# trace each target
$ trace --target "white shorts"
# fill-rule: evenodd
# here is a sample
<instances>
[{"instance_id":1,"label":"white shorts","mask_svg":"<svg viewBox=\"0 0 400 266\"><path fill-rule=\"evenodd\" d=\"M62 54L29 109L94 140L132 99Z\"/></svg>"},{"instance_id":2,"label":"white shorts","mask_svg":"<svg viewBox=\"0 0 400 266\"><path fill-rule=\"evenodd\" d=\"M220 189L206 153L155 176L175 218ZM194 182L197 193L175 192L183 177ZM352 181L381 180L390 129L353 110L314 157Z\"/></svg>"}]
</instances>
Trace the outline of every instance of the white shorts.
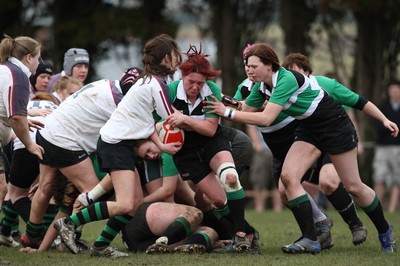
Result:
<instances>
[{"instance_id":1,"label":"white shorts","mask_svg":"<svg viewBox=\"0 0 400 266\"><path fill-rule=\"evenodd\" d=\"M386 146L376 146L375 150L373 162L373 180L376 184L376 182L385 182L387 186L394 184L400 185L400 146L396 145L388 145Z\"/></svg>"}]
</instances>

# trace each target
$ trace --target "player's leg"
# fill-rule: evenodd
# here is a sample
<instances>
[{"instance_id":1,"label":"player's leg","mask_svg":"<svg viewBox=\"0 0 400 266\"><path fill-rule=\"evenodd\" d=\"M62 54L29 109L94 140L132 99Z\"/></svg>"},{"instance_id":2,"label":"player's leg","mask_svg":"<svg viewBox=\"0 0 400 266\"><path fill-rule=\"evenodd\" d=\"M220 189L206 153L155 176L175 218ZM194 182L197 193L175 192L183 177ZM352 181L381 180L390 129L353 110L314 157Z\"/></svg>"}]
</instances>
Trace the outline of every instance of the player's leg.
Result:
<instances>
[{"instance_id":1,"label":"player's leg","mask_svg":"<svg viewBox=\"0 0 400 266\"><path fill-rule=\"evenodd\" d=\"M291 209L300 228L302 233L302 237L295 241L293 244L285 245L281 247L284 252L295 253L303 252L316 253L320 252L320 245L317 239L316 229L313 219L312 206L306 193L301 184L301 180L303 176L316 160L319 156L315 150L314 146L303 141L295 141L292 145L286 157L282 168L281 179L285 189L288 202L287 206ZM296 248L300 246L303 248Z\"/></svg>"},{"instance_id":2,"label":"player's leg","mask_svg":"<svg viewBox=\"0 0 400 266\"><path fill-rule=\"evenodd\" d=\"M116 201L112 202L108 201L107 206L110 218L99 237L97 238L92 247L91 250L105 250L126 224L128 224L134 215L137 209L143 203L143 194L138 173L130 171L132 176L127 176L128 173L120 173L116 177L113 173L124 172L126 171L115 171L111 173L111 178L113 182L115 191Z\"/></svg>"},{"instance_id":3,"label":"player's leg","mask_svg":"<svg viewBox=\"0 0 400 266\"><path fill-rule=\"evenodd\" d=\"M195 253L197 254L212 251L213 245L218 239L218 235L216 231L212 228L203 226L199 226L193 233L184 240L182 244L175 247L174 251L178 253L191 254Z\"/></svg>"},{"instance_id":4,"label":"player's leg","mask_svg":"<svg viewBox=\"0 0 400 266\"><path fill-rule=\"evenodd\" d=\"M170 245L179 242L194 232L202 220L203 216L202 212L198 209L194 207L180 204L163 202L155 202L148 209L146 216L149 227L153 234L164 237L165 244L169 244Z\"/></svg>"},{"instance_id":5,"label":"player's leg","mask_svg":"<svg viewBox=\"0 0 400 266\"><path fill-rule=\"evenodd\" d=\"M49 205L49 202L51 198L53 193L52 189L56 181L57 172L58 170L47 165L40 164L40 172L39 183L38 188L34 195L32 199L30 216L27 225L26 230L26 234L23 235L21 239L21 243L25 246L36 248L40 245L40 241L43 233L44 227L42 223L43 218Z\"/></svg>"},{"instance_id":6,"label":"player's leg","mask_svg":"<svg viewBox=\"0 0 400 266\"><path fill-rule=\"evenodd\" d=\"M241 185L238 174L235 167L231 153L228 151L221 151L214 155L214 156L210 162L210 166L215 172L219 178L224 187L227 197L227 201L230 212L231 213L232 221L235 227L235 232L234 242L236 242L236 249L241 250L247 250L250 248L250 244L249 239L246 238L245 206L245 195L243 187Z\"/></svg>"},{"instance_id":7,"label":"player's leg","mask_svg":"<svg viewBox=\"0 0 400 266\"><path fill-rule=\"evenodd\" d=\"M355 205L353 200L350 194L346 190L341 182L339 177L332 163L327 163L322 166L320 171L319 180L319 186L324 195L325 195L339 213L343 219L345 223L347 223L352 233L353 239L353 244L356 245L363 243L366 239L367 235L367 230L364 226L357 213Z\"/></svg>"},{"instance_id":8,"label":"player's leg","mask_svg":"<svg viewBox=\"0 0 400 266\"><path fill-rule=\"evenodd\" d=\"M344 153L336 155L329 155L347 191L352 195L354 199L362 208L374 224L378 232L383 252L392 252L396 250L396 244L392 230L392 227L385 218L381 204L375 192L368 186L362 183L358 170L357 159L357 150L354 149Z\"/></svg>"}]
</instances>

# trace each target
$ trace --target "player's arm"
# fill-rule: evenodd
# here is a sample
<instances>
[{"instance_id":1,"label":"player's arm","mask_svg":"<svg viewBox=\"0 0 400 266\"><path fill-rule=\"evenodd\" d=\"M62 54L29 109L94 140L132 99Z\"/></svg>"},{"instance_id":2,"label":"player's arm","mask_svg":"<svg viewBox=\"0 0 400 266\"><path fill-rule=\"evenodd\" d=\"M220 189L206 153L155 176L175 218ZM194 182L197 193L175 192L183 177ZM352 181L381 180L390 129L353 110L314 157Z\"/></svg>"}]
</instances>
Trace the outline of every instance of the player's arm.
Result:
<instances>
[{"instance_id":1,"label":"player's arm","mask_svg":"<svg viewBox=\"0 0 400 266\"><path fill-rule=\"evenodd\" d=\"M399 132L398 126L387 118L379 109L376 105L369 101L368 101L362 110L363 111L374 118L380 121L391 133L392 137L397 137Z\"/></svg>"},{"instance_id":2,"label":"player's arm","mask_svg":"<svg viewBox=\"0 0 400 266\"><path fill-rule=\"evenodd\" d=\"M42 147L38 145L34 142L32 140L30 137L29 130L29 125L28 120L26 116L18 115L14 115L9 118L10 124L13 129L13 130L16 135L25 146L28 151L35 155L40 159L43 159L43 155L44 151Z\"/></svg>"},{"instance_id":3,"label":"player's arm","mask_svg":"<svg viewBox=\"0 0 400 266\"><path fill-rule=\"evenodd\" d=\"M214 101L210 101L204 102L210 105L208 107L210 110L207 112L217 114L224 117L236 122L250 124L260 126L270 126L276 119L284 107L275 103L269 102L266 106L263 112L254 112L232 111L228 108L227 108L213 96Z\"/></svg>"},{"instance_id":4,"label":"player's arm","mask_svg":"<svg viewBox=\"0 0 400 266\"><path fill-rule=\"evenodd\" d=\"M252 107L248 105L244 102L241 107L242 107L241 110L241 111L246 112L256 112L258 109L254 107Z\"/></svg>"},{"instance_id":5,"label":"player's arm","mask_svg":"<svg viewBox=\"0 0 400 266\"><path fill-rule=\"evenodd\" d=\"M199 120L183 114L173 107L174 113L167 118L168 123L173 126L178 127L185 130L190 130L195 131L200 134L211 137L214 136L218 126L219 121L219 117L210 117L206 115L206 118L203 120Z\"/></svg>"}]
</instances>

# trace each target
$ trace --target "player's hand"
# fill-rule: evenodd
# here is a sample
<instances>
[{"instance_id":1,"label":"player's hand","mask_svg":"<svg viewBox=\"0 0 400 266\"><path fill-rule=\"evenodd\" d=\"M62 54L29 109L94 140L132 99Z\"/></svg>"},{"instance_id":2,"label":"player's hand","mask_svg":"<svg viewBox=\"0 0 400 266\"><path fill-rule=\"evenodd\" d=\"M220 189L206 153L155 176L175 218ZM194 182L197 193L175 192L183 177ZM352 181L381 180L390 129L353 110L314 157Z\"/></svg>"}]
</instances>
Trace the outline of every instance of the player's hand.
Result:
<instances>
[{"instance_id":1,"label":"player's hand","mask_svg":"<svg viewBox=\"0 0 400 266\"><path fill-rule=\"evenodd\" d=\"M43 128L44 128L45 125L41 122L36 120L28 119L28 123L29 129L32 133L34 128L35 129L39 130Z\"/></svg>"},{"instance_id":2,"label":"player's hand","mask_svg":"<svg viewBox=\"0 0 400 266\"><path fill-rule=\"evenodd\" d=\"M398 128L397 124L389 120L385 120L383 123L386 128L391 132L391 136L395 138L397 137L399 132L399 128Z\"/></svg>"},{"instance_id":3,"label":"player's hand","mask_svg":"<svg viewBox=\"0 0 400 266\"><path fill-rule=\"evenodd\" d=\"M186 123L186 120L187 116L182 113L173 106L172 107L173 111L174 109L174 113L173 113L166 118L166 120L171 126L180 128L184 128Z\"/></svg>"},{"instance_id":4,"label":"player's hand","mask_svg":"<svg viewBox=\"0 0 400 266\"><path fill-rule=\"evenodd\" d=\"M180 142L174 142L172 143L162 144L161 147L159 147L162 151L172 155L176 154L182 147L183 144Z\"/></svg>"},{"instance_id":5,"label":"player's hand","mask_svg":"<svg viewBox=\"0 0 400 266\"><path fill-rule=\"evenodd\" d=\"M51 109L28 109L28 115L31 116L40 116L45 117L53 112L53 110Z\"/></svg>"},{"instance_id":6,"label":"player's hand","mask_svg":"<svg viewBox=\"0 0 400 266\"><path fill-rule=\"evenodd\" d=\"M215 101L203 101L203 105L207 105L203 107L208 110L205 112L208 113L214 113L219 115L220 116L224 116L226 109L227 109L224 104L219 101L218 100L215 96L211 95L211 98Z\"/></svg>"},{"instance_id":7,"label":"player's hand","mask_svg":"<svg viewBox=\"0 0 400 266\"><path fill-rule=\"evenodd\" d=\"M43 159L44 149L40 146L34 142L33 142L28 146L26 148L27 150L38 157L41 161Z\"/></svg>"},{"instance_id":8,"label":"player's hand","mask_svg":"<svg viewBox=\"0 0 400 266\"><path fill-rule=\"evenodd\" d=\"M74 211L78 212L79 211L87 207L88 206L86 206L79 201L78 198L77 198L74 203L73 206Z\"/></svg>"},{"instance_id":9,"label":"player's hand","mask_svg":"<svg viewBox=\"0 0 400 266\"><path fill-rule=\"evenodd\" d=\"M38 249L36 249L29 247L25 247L23 248L22 248L18 251L21 253L30 253L39 252Z\"/></svg>"}]
</instances>

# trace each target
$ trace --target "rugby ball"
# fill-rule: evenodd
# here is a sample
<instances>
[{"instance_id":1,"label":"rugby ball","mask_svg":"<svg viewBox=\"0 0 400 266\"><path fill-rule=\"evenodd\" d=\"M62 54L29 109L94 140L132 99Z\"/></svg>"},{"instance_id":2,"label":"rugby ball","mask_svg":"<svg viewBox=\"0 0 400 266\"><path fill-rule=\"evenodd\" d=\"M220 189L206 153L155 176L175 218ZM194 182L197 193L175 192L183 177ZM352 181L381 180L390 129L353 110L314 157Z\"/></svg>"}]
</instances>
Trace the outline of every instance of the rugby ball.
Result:
<instances>
[{"instance_id":1,"label":"rugby ball","mask_svg":"<svg viewBox=\"0 0 400 266\"><path fill-rule=\"evenodd\" d=\"M183 145L184 139L184 130L180 129L181 128L174 127L167 123L167 121L165 121L161 126L158 133L161 140L164 144L176 142L181 142Z\"/></svg>"}]
</instances>

